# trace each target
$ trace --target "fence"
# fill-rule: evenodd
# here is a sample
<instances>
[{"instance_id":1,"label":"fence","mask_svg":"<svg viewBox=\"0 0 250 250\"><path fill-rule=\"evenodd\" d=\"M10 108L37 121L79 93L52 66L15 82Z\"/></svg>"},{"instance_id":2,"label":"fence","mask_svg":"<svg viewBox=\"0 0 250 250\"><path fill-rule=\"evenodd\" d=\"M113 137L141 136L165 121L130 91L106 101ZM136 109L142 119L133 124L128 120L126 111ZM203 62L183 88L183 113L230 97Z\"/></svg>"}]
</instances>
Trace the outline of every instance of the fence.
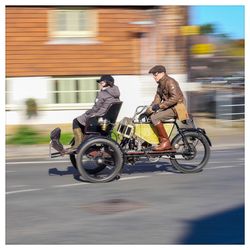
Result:
<instances>
[{"instance_id":1,"label":"fence","mask_svg":"<svg viewBox=\"0 0 250 250\"><path fill-rule=\"evenodd\" d=\"M216 89L206 89L200 92L187 92L187 101L190 114L193 113L211 117L212 118L224 120L230 120L232 121L246 118L245 117L245 104L244 89L224 88L218 88L220 89L214 88Z\"/></svg>"}]
</instances>

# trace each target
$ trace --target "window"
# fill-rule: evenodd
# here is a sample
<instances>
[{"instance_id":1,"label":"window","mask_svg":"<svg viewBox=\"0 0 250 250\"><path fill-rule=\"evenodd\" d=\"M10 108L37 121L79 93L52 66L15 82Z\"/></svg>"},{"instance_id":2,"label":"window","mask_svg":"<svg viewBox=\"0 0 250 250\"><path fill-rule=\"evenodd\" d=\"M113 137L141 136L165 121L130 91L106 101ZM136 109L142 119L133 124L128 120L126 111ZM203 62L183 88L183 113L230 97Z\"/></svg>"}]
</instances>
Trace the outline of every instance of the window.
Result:
<instances>
[{"instance_id":1,"label":"window","mask_svg":"<svg viewBox=\"0 0 250 250\"><path fill-rule=\"evenodd\" d=\"M97 32L97 15L96 10L88 8L82 9L76 8L78 9L65 9L60 9L50 11L49 16L50 35L55 38L67 38L95 37Z\"/></svg>"},{"instance_id":2,"label":"window","mask_svg":"<svg viewBox=\"0 0 250 250\"><path fill-rule=\"evenodd\" d=\"M79 103L90 104L94 103L97 95L98 89L98 84L96 83L97 77L90 77L88 78L57 78L53 79L53 81L52 102L55 104L75 104Z\"/></svg>"}]
</instances>

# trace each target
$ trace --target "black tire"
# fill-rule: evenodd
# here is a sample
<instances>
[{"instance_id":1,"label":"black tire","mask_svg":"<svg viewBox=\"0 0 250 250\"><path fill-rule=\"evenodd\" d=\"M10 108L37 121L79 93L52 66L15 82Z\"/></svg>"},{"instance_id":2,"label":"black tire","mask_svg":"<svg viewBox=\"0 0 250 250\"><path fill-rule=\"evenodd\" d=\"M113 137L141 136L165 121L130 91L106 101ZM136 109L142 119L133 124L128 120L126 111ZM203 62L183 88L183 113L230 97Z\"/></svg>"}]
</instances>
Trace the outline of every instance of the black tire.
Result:
<instances>
[{"instance_id":1,"label":"black tire","mask_svg":"<svg viewBox=\"0 0 250 250\"><path fill-rule=\"evenodd\" d=\"M106 166L105 164L99 164L99 166L97 168L93 169L86 169L86 171L90 174L95 174L103 170ZM70 160L74 168L75 167L78 171L76 160L76 154L71 154L69 155L70 159Z\"/></svg>"},{"instance_id":2,"label":"black tire","mask_svg":"<svg viewBox=\"0 0 250 250\"><path fill-rule=\"evenodd\" d=\"M71 162L74 168L75 167L77 169L76 159L75 154L70 154L69 157ZM75 143L74 136L71 140L70 144L71 148Z\"/></svg>"},{"instance_id":3,"label":"black tire","mask_svg":"<svg viewBox=\"0 0 250 250\"><path fill-rule=\"evenodd\" d=\"M105 164L99 164L99 166L97 168L93 169L87 169L85 170L91 174L95 174L103 170L106 166ZM71 162L74 168L78 170L76 160L76 154L74 153L69 155L70 159ZM75 142L74 138L72 138L70 145L73 146Z\"/></svg>"},{"instance_id":4,"label":"black tire","mask_svg":"<svg viewBox=\"0 0 250 250\"><path fill-rule=\"evenodd\" d=\"M69 157L73 167L77 169L76 159L75 154L70 154Z\"/></svg>"},{"instance_id":5,"label":"black tire","mask_svg":"<svg viewBox=\"0 0 250 250\"><path fill-rule=\"evenodd\" d=\"M170 160L172 164L175 168L183 173L193 173L200 172L207 163L210 157L210 147L209 143L206 138L202 133L198 132L190 131L185 131L184 134L192 150L191 151L187 149L187 147L184 143L182 138L180 134L175 137L172 142L172 145L174 149L175 147L177 153L182 153L182 155L176 155L175 158L171 158Z\"/></svg>"},{"instance_id":6,"label":"black tire","mask_svg":"<svg viewBox=\"0 0 250 250\"><path fill-rule=\"evenodd\" d=\"M77 168L81 175L91 182L97 183L98 182L107 182L113 180L119 174L122 169L124 163L123 154L118 144L114 141L105 137L98 137L91 139L82 144L77 156L76 160ZM94 171L100 167L100 164L104 164L106 166L100 171Z\"/></svg>"}]
</instances>

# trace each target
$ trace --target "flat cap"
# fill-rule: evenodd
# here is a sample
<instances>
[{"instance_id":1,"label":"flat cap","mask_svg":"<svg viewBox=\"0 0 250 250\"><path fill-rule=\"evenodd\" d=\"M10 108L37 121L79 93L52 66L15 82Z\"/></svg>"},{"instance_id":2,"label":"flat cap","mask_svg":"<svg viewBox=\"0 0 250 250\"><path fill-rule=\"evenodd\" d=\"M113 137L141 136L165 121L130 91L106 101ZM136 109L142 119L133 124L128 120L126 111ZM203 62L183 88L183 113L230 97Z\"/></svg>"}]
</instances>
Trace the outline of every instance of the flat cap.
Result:
<instances>
[{"instance_id":1,"label":"flat cap","mask_svg":"<svg viewBox=\"0 0 250 250\"><path fill-rule=\"evenodd\" d=\"M155 65L154 67L150 69L148 73L152 74L151 73L153 74L156 73L161 73L162 72L166 73L166 68L162 65Z\"/></svg>"}]
</instances>

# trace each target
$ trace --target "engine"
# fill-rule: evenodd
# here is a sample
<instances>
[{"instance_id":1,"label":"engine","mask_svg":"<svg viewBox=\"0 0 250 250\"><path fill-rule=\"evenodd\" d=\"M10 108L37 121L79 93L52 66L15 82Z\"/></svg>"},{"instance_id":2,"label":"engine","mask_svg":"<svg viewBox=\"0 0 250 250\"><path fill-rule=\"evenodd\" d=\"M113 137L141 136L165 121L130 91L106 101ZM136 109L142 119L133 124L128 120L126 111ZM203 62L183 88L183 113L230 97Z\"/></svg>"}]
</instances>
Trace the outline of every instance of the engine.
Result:
<instances>
[{"instance_id":1,"label":"engine","mask_svg":"<svg viewBox=\"0 0 250 250\"><path fill-rule=\"evenodd\" d=\"M129 118L126 117L122 119L118 125L117 131L118 133L119 134L126 138L131 138L133 136L134 132L134 125L132 120L133 119Z\"/></svg>"}]
</instances>

